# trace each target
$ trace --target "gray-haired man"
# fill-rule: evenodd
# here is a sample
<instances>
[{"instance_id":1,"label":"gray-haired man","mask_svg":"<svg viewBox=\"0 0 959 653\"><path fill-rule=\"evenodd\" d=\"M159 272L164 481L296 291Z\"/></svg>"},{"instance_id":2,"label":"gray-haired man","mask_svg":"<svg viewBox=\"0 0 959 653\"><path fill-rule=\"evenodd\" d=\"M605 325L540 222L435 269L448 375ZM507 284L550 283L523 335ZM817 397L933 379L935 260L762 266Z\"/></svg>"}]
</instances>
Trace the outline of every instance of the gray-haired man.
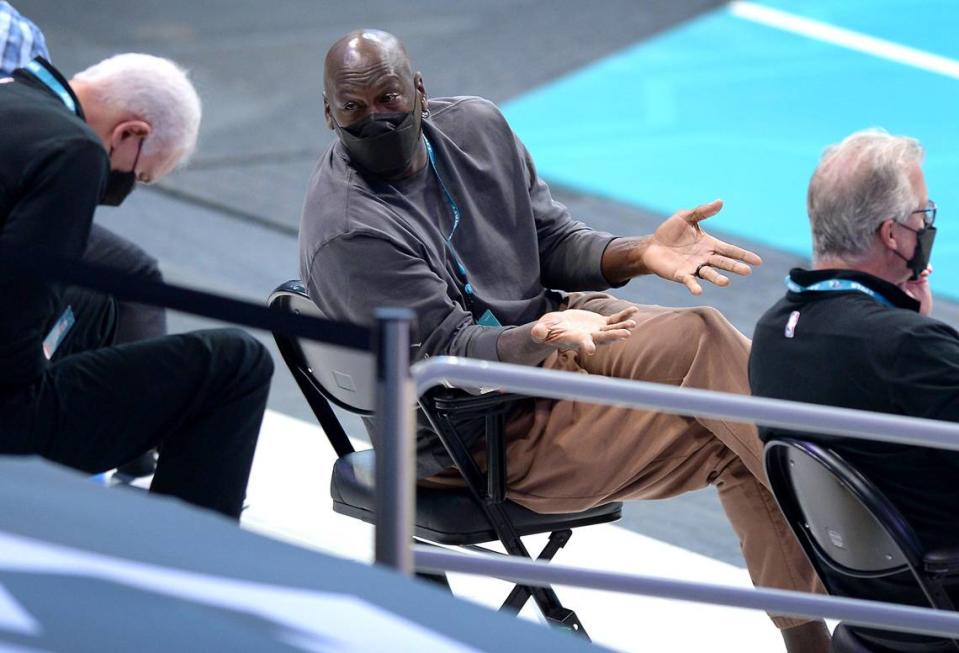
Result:
<instances>
[{"instance_id":1,"label":"gray-haired man","mask_svg":"<svg viewBox=\"0 0 959 653\"><path fill-rule=\"evenodd\" d=\"M750 360L750 384L755 395L959 422L959 332L929 316L933 300L928 283L928 263L935 232L936 209L928 194L922 169L923 151L917 140L866 129L827 149L808 186L808 210L814 242L813 270L792 269L787 279L788 293L762 317L756 328ZM829 444L874 482L913 524L926 547L934 548L959 545L959 522L955 507L959 454L922 448L830 438ZM852 582L836 578L823 578L832 592L859 597L925 605L925 601L908 577L902 580ZM857 636L875 639L887 650L906 650L892 640L916 638L908 635L866 633ZM760 428L761 438L777 437L782 431Z\"/></svg>"},{"instance_id":2,"label":"gray-haired man","mask_svg":"<svg viewBox=\"0 0 959 653\"><path fill-rule=\"evenodd\" d=\"M162 451L151 489L239 518L272 372L272 361L263 346L243 332L222 329L174 335L114 347L116 311L110 298L66 291L61 286L19 277L0 277L0 454L36 454L91 473L109 470L161 444ZM191 82L173 62L148 55L128 54L112 57L67 80L47 61L39 57L0 84L0 260L7 251L37 257L79 258L87 244L96 205L121 202L137 183L156 180L171 170L195 148L201 105Z\"/></svg>"}]
</instances>

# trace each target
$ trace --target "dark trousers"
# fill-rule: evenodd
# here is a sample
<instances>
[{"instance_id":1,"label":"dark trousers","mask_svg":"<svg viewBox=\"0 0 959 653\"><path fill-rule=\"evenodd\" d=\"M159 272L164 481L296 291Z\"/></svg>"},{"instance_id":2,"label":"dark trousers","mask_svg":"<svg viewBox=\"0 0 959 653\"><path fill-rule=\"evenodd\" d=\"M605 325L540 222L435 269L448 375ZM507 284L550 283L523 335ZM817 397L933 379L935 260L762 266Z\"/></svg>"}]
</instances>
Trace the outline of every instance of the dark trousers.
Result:
<instances>
[{"instance_id":1,"label":"dark trousers","mask_svg":"<svg viewBox=\"0 0 959 653\"><path fill-rule=\"evenodd\" d=\"M150 281L162 282L163 278L156 259L132 242L97 224L93 224L86 249L83 256L85 262L114 268ZM117 344L150 339L166 335L167 331L166 312L164 308L120 301L116 306L116 333L113 342ZM150 474L155 471L155 452L151 450L117 469L119 473L132 477Z\"/></svg>"},{"instance_id":2,"label":"dark trousers","mask_svg":"<svg viewBox=\"0 0 959 653\"><path fill-rule=\"evenodd\" d=\"M110 470L158 446L161 452L151 491L174 496L238 519L241 511L273 368L267 349L245 332L234 329L206 330L107 347L116 336L118 307L112 298L72 288L67 293L67 301L73 308L78 320L44 374L33 384L0 395L0 453L36 454L92 474Z\"/></svg>"},{"instance_id":3,"label":"dark trousers","mask_svg":"<svg viewBox=\"0 0 959 653\"><path fill-rule=\"evenodd\" d=\"M157 260L132 242L95 223L93 223L87 246L83 256L85 262L113 268L152 281L162 281L163 277L159 269ZM115 308L116 332L113 342L117 344L149 339L166 335L167 331L166 313L165 308L118 301Z\"/></svg>"}]
</instances>

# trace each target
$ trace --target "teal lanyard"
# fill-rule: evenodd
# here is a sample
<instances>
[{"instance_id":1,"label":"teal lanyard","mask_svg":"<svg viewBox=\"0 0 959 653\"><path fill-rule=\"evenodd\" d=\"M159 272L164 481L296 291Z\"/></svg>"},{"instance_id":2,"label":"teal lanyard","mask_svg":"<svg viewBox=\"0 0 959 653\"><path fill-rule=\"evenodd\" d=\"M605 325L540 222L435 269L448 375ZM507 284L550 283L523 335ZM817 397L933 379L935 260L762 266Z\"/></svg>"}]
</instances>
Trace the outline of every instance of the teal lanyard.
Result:
<instances>
[{"instance_id":1,"label":"teal lanyard","mask_svg":"<svg viewBox=\"0 0 959 653\"><path fill-rule=\"evenodd\" d=\"M809 292L859 292L865 294L881 304L886 306L893 307L893 303L879 293L858 282L846 279L832 279L821 281L805 287L795 283L787 274L785 281L787 288L792 292L800 293Z\"/></svg>"},{"instance_id":2,"label":"teal lanyard","mask_svg":"<svg viewBox=\"0 0 959 653\"><path fill-rule=\"evenodd\" d=\"M76 104L72 96L63 86L43 65L36 61L32 61L24 67L53 91L61 100L73 113L77 112Z\"/></svg>"},{"instance_id":3,"label":"teal lanyard","mask_svg":"<svg viewBox=\"0 0 959 653\"><path fill-rule=\"evenodd\" d=\"M465 283L464 289L467 295L474 295L474 290L471 284L468 280L467 270L455 249L452 243L452 239L460 223L461 214L457 204L448 189L439 173L436 165L434 152L432 146L424 134L423 138L426 148L431 169L436 177L446 200L450 208L453 222L449 235L445 237L446 246L451 253L459 271L463 278Z\"/></svg>"}]
</instances>

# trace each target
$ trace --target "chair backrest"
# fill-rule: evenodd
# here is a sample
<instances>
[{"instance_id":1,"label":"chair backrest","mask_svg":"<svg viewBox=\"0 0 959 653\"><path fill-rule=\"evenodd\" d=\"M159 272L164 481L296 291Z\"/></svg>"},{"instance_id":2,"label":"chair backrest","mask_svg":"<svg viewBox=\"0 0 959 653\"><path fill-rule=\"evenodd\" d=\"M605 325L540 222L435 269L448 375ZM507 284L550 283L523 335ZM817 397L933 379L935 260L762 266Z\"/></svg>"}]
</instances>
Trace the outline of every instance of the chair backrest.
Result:
<instances>
[{"instance_id":1,"label":"chair backrest","mask_svg":"<svg viewBox=\"0 0 959 653\"><path fill-rule=\"evenodd\" d=\"M775 496L783 512L809 553L839 573L864 578L885 576L909 569L922 568L922 549L917 536L900 513L875 486L832 450L808 441L784 438L766 444L765 457L766 471Z\"/></svg>"},{"instance_id":2,"label":"chair backrest","mask_svg":"<svg viewBox=\"0 0 959 653\"><path fill-rule=\"evenodd\" d=\"M917 535L905 518L871 481L830 448L800 438L780 438L766 443L764 459L766 473L775 498L813 565L831 592L829 578L821 573L827 570L858 578L876 578L909 571L930 607L953 610L951 601L941 582L925 571L924 563L925 551ZM877 650L932 651L959 650L959 641L900 634L894 635L870 629L843 629L835 632L832 650L843 653Z\"/></svg>"},{"instance_id":3,"label":"chair backrest","mask_svg":"<svg viewBox=\"0 0 959 653\"><path fill-rule=\"evenodd\" d=\"M372 415L375 405L375 367L372 353L353 350L325 343L305 340L274 334L280 352L334 448L340 456L355 451L330 406L330 402L350 412L365 416ZM270 308L316 317L324 317L308 295L301 282L293 280L280 285L271 295L268 301Z\"/></svg>"}]
</instances>

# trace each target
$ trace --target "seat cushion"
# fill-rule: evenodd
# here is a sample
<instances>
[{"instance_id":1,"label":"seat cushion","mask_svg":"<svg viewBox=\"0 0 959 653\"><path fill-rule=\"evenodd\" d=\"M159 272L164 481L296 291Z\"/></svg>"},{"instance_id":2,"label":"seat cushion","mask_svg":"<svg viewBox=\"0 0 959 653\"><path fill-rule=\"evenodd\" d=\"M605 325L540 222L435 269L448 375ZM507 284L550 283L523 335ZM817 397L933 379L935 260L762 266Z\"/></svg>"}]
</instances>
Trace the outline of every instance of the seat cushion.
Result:
<instances>
[{"instance_id":1,"label":"seat cushion","mask_svg":"<svg viewBox=\"0 0 959 653\"><path fill-rule=\"evenodd\" d=\"M870 629L864 629L860 627L852 628L841 622L834 630L830 649L830 653L941 653L956 652L956 646L949 640L927 637L905 633L887 632Z\"/></svg>"},{"instance_id":2,"label":"seat cushion","mask_svg":"<svg viewBox=\"0 0 959 653\"><path fill-rule=\"evenodd\" d=\"M445 489L417 487L415 536L434 542L453 545L482 543L498 539L483 509L466 488ZM370 523L374 522L374 479L375 461L373 449L349 454L338 459L334 465L331 483L331 492L335 511ZM610 503L577 513L551 514L538 514L510 501L501 504L519 535L527 535L614 521L620 519L622 503Z\"/></svg>"},{"instance_id":3,"label":"seat cushion","mask_svg":"<svg viewBox=\"0 0 959 653\"><path fill-rule=\"evenodd\" d=\"M830 649L830 653L879 653L870 648L851 631L844 623L839 623L832 634L832 639Z\"/></svg>"}]
</instances>

